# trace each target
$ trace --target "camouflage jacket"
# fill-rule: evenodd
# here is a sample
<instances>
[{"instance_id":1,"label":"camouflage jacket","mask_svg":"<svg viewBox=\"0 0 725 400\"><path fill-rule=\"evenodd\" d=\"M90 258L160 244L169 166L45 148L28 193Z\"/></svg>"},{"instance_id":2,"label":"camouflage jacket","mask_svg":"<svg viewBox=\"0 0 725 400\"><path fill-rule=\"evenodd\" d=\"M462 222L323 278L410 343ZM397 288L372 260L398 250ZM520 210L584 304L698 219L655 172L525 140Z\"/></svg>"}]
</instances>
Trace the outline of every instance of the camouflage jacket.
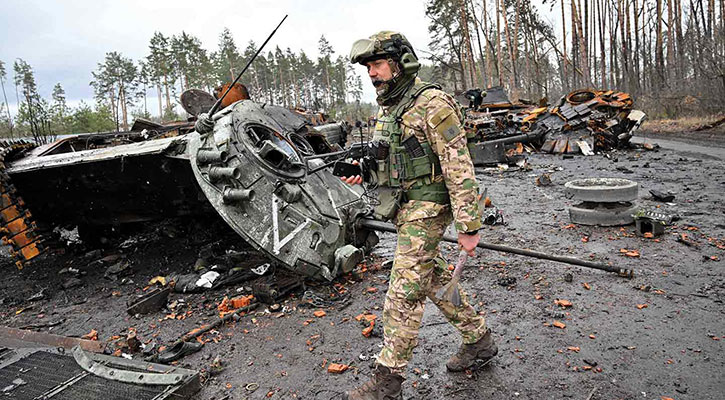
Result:
<instances>
[{"instance_id":1,"label":"camouflage jacket","mask_svg":"<svg viewBox=\"0 0 725 400\"><path fill-rule=\"evenodd\" d=\"M402 141L411 135L416 135L419 142L428 142L440 161L442 175L433 177L436 182L445 181L451 201L449 206L426 201L412 200L403 204L396 218L397 224L428 217L433 217L450 210L453 216L455 227L458 232L469 232L479 229L482 225L478 197L478 186L471 157L467 145L466 136L461 122L462 116L458 104L449 94L437 89L428 89L420 94L413 105L402 116ZM390 111L389 107L380 108L379 117ZM421 81L416 77L416 83Z\"/></svg>"}]
</instances>

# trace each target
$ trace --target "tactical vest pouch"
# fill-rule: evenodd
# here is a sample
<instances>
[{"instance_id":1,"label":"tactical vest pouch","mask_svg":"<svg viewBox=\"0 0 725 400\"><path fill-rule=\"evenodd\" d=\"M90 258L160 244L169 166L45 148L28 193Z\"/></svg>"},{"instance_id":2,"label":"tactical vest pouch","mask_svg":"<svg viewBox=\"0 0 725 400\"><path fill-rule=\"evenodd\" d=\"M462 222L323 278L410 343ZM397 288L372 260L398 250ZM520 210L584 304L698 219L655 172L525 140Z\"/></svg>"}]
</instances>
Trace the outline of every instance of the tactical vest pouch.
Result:
<instances>
[{"instance_id":1,"label":"tactical vest pouch","mask_svg":"<svg viewBox=\"0 0 725 400\"><path fill-rule=\"evenodd\" d=\"M407 164L405 169L406 173L405 179L410 180L422 177L431 175L432 171L431 164L428 156L423 156L421 157L413 158L405 157Z\"/></svg>"},{"instance_id":2,"label":"tactical vest pouch","mask_svg":"<svg viewBox=\"0 0 725 400\"><path fill-rule=\"evenodd\" d=\"M380 187L378 190L378 199L380 204L375 207L374 213L376 218L385 221L393 219L399 210L403 197L403 190L387 187Z\"/></svg>"},{"instance_id":3,"label":"tactical vest pouch","mask_svg":"<svg viewBox=\"0 0 725 400\"><path fill-rule=\"evenodd\" d=\"M405 162L404 157L402 153L394 153L390 155L389 178L389 183L390 187L396 188L401 186L401 181L405 180Z\"/></svg>"},{"instance_id":4,"label":"tactical vest pouch","mask_svg":"<svg viewBox=\"0 0 725 400\"><path fill-rule=\"evenodd\" d=\"M426 178L425 181L426 184L430 183L435 175L441 175L440 163L437 161L437 157L433 152L429 143L426 142L419 144L423 156L413 157L408 153L403 153L403 162L405 166L404 171L405 171L404 180L412 180L420 178Z\"/></svg>"},{"instance_id":5,"label":"tactical vest pouch","mask_svg":"<svg viewBox=\"0 0 725 400\"><path fill-rule=\"evenodd\" d=\"M386 160L379 160L377 163L377 171L378 185L384 187L390 186L389 169L388 171L389 162Z\"/></svg>"}]
</instances>

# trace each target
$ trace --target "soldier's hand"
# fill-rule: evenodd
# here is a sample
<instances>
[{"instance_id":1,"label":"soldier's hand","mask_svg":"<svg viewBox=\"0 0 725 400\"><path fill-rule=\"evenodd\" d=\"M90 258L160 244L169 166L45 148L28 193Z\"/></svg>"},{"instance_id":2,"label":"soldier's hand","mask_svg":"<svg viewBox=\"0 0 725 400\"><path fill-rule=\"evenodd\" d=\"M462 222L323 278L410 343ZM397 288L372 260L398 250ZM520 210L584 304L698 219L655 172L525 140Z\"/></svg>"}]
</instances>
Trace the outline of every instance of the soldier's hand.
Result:
<instances>
[{"instance_id":1,"label":"soldier's hand","mask_svg":"<svg viewBox=\"0 0 725 400\"><path fill-rule=\"evenodd\" d=\"M346 177L341 177L341 180L350 185L361 184L363 180L361 176L359 175L354 175L356 176Z\"/></svg>"},{"instance_id":2,"label":"soldier's hand","mask_svg":"<svg viewBox=\"0 0 725 400\"><path fill-rule=\"evenodd\" d=\"M363 180L362 176L358 175L354 175L356 176L345 177L345 176L341 177L341 180L350 185L360 184L364 181ZM354 165L359 165L359 161L355 160L351 163Z\"/></svg>"},{"instance_id":3,"label":"soldier's hand","mask_svg":"<svg viewBox=\"0 0 725 400\"><path fill-rule=\"evenodd\" d=\"M468 253L469 256L474 256L476 247L480 240L480 236L478 232L472 235L465 233L458 233L458 243L461 248Z\"/></svg>"}]
</instances>

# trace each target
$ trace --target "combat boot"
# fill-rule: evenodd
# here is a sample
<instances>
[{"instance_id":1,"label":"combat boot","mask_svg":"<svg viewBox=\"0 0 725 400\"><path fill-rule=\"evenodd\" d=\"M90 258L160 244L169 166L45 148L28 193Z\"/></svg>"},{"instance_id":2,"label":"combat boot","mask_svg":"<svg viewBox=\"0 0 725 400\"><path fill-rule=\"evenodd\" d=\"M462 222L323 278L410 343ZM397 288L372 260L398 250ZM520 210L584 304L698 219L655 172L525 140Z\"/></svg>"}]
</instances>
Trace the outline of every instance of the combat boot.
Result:
<instances>
[{"instance_id":1,"label":"combat boot","mask_svg":"<svg viewBox=\"0 0 725 400\"><path fill-rule=\"evenodd\" d=\"M342 396L344 400L395 400L402 399L402 393L401 386L404 379L401 375L392 373L390 369L384 366L378 365L373 375L370 380L354 390L346 393Z\"/></svg>"},{"instance_id":2,"label":"combat boot","mask_svg":"<svg viewBox=\"0 0 725 400\"><path fill-rule=\"evenodd\" d=\"M446 364L446 366L449 371L456 372L462 371L471 367L478 360L485 362L489 361L499 352L489 329L478 342L471 344L462 344L458 352L450 358Z\"/></svg>"}]
</instances>

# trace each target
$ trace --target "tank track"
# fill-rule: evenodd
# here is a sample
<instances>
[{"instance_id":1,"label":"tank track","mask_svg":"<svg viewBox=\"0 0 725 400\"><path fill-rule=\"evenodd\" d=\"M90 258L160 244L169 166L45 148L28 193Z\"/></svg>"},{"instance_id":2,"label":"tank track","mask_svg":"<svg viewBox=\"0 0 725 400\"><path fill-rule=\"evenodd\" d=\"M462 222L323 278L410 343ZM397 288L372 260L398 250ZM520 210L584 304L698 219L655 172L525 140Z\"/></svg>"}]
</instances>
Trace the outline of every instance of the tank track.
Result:
<instances>
[{"instance_id":1,"label":"tank track","mask_svg":"<svg viewBox=\"0 0 725 400\"><path fill-rule=\"evenodd\" d=\"M36 224L32 219L32 215L25 203L18 193L6 171L6 162L35 147L35 144L24 140L9 140L0 142L0 232L2 243L10 247L10 253L16 260L15 264L20 270L34 258L42 254L45 249L42 244L43 238L39 232Z\"/></svg>"}]
</instances>

